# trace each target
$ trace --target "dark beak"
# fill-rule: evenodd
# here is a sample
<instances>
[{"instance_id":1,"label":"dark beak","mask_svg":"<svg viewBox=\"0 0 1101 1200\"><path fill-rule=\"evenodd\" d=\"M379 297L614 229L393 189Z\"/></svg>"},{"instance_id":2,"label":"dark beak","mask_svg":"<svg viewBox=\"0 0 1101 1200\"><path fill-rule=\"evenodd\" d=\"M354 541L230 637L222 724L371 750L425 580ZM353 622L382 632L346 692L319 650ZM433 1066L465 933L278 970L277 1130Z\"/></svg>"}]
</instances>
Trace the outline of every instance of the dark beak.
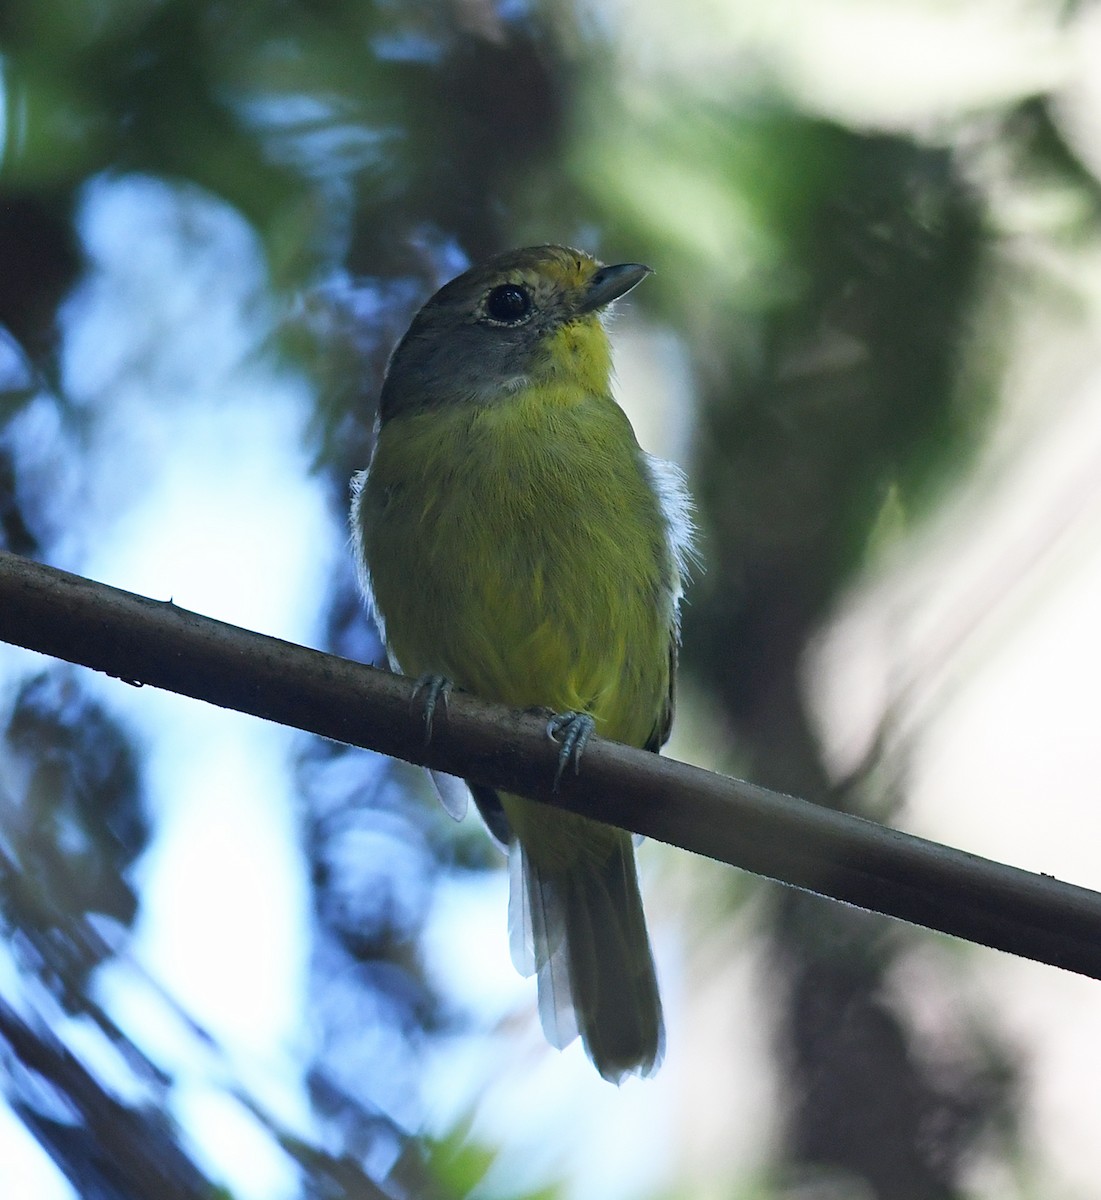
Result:
<instances>
[{"instance_id":1,"label":"dark beak","mask_svg":"<svg viewBox=\"0 0 1101 1200\"><path fill-rule=\"evenodd\" d=\"M601 267L593 277L578 310L581 313L591 312L602 308L627 293L653 271L647 266L635 262Z\"/></svg>"}]
</instances>

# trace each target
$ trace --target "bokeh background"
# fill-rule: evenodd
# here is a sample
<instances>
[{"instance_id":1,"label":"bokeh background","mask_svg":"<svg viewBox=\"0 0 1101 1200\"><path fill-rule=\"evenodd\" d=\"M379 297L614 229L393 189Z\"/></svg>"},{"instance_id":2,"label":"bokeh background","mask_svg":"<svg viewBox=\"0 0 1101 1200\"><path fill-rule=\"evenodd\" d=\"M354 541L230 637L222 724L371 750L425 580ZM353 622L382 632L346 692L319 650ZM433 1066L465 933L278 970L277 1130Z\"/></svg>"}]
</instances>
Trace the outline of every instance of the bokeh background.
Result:
<instances>
[{"instance_id":1,"label":"bokeh background","mask_svg":"<svg viewBox=\"0 0 1101 1200\"><path fill-rule=\"evenodd\" d=\"M685 609L681 706L671 754L1013 863L1101 889L1098 680L1101 664L1101 12L1095 4L1031 0L590 0L7 0L0 12L0 538L7 549L214 616L371 662L381 655L354 588L345 533L349 478L369 457L374 401L388 352L420 302L469 262L512 245L555 240L656 268L615 322L619 392L646 447L686 466L697 498L704 560ZM564 1197L778 1200L1089 1200L1101 1179L1101 994L1096 983L840 907L652 843L639 852L669 1026L667 1062L655 1080L609 1087L575 1046L560 1054L542 1042L532 988L507 962L504 865L475 820L452 824L413 768L0 646L0 1195L31 1198Z\"/></svg>"}]
</instances>

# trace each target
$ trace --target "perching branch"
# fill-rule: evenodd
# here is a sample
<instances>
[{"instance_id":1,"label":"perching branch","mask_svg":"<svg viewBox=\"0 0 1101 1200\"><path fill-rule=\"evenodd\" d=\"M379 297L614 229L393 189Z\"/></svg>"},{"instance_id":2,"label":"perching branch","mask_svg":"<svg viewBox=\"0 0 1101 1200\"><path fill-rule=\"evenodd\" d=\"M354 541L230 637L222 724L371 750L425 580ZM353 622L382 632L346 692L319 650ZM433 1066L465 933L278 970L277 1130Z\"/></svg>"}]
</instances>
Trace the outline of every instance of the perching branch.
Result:
<instances>
[{"instance_id":1,"label":"perching branch","mask_svg":"<svg viewBox=\"0 0 1101 1200\"><path fill-rule=\"evenodd\" d=\"M545 735L545 720L455 693L445 713L437 713L431 743L425 744L421 709L412 703L409 679L243 629L0 552L0 639L101 671L137 685L148 684L535 798L822 895L1092 977L1101 979L1101 894L992 861L730 778L600 739L590 742L577 777L565 776L558 792L552 791L557 749Z\"/></svg>"}]
</instances>

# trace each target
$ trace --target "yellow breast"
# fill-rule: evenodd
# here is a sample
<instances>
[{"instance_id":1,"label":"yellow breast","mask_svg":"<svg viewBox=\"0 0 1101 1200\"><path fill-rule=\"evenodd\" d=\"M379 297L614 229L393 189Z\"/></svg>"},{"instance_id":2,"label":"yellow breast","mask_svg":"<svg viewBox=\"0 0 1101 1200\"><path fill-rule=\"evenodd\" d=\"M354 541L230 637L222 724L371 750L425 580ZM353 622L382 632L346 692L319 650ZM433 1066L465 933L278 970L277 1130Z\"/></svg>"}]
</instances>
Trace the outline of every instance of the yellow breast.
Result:
<instances>
[{"instance_id":1,"label":"yellow breast","mask_svg":"<svg viewBox=\"0 0 1101 1200\"><path fill-rule=\"evenodd\" d=\"M577 361L590 361L585 329L568 327L553 341L540 380L494 404L454 406L400 416L383 425L357 513L373 597L391 653L406 673L438 672L478 695L520 707L535 706L592 712L603 735L640 745L648 740L667 703L676 575L662 514L629 422L613 400L577 384Z\"/></svg>"}]
</instances>

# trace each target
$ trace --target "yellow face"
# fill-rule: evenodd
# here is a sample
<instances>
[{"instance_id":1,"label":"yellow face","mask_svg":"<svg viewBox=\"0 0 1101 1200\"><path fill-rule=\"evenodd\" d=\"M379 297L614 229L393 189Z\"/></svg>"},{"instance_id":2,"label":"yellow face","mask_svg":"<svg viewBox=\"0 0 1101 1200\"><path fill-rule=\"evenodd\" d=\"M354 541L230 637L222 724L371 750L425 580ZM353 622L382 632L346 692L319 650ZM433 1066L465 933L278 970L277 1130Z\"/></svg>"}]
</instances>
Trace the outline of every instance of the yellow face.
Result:
<instances>
[{"instance_id":1,"label":"yellow face","mask_svg":"<svg viewBox=\"0 0 1101 1200\"><path fill-rule=\"evenodd\" d=\"M510 395L533 382L567 377L598 391L606 390L611 353L601 322L601 311L650 272L639 263L605 267L586 253L558 246L540 246L503 254L451 281L424 306L394 353L379 403L383 422L395 415L457 403L487 403Z\"/></svg>"}]
</instances>

